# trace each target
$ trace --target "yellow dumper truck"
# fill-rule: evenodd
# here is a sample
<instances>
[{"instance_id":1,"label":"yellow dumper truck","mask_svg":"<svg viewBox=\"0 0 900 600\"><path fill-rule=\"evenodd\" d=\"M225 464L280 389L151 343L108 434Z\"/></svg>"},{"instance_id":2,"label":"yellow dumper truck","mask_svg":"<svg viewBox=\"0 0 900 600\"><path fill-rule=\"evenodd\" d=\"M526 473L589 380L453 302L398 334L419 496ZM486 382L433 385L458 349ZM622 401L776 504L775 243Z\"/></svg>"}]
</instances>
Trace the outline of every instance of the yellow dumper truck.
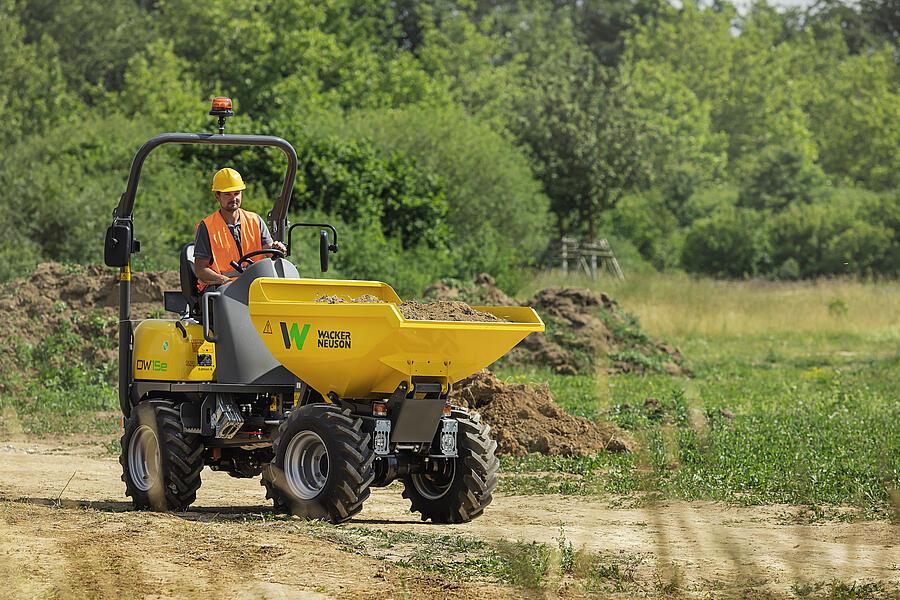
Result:
<instances>
[{"instance_id":1,"label":"yellow dumper truck","mask_svg":"<svg viewBox=\"0 0 900 600\"><path fill-rule=\"evenodd\" d=\"M203 466L238 477L259 477L276 510L308 518L342 522L360 511L373 486L384 486L399 478L414 511L437 523L464 523L480 515L492 499L499 464L488 428L477 415L449 403L451 385L497 360L530 333L544 329L535 311L525 307L473 307L500 318L494 322L465 322L405 319L400 310L401 298L385 283L303 278L288 259L294 227L319 227L320 264L325 272L330 252L337 252L337 231L329 224L288 223L288 209L297 168L296 152L287 141L274 136L225 134L225 120L232 115L230 101L217 99L210 114L219 118L219 133L166 133L150 139L138 151L105 239L105 263L119 269L120 307L119 348L119 398L125 424L120 456L126 493L138 509L185 510L197 497ZM288 252L268 250L243 256L236 264L241 275L229 283L201 295L192 266L192 243L181 248L180 291L166 293L165 304L178 318L135 321L131 319L131 255L141 250L134 236L134 205L143 162L154 149L167 144L194 144L280 148L288 162L281 193L267 219L274 240L287 241ZM343 302L319 302L322 297L336 297Z\"/></svg>"}]
</instances>

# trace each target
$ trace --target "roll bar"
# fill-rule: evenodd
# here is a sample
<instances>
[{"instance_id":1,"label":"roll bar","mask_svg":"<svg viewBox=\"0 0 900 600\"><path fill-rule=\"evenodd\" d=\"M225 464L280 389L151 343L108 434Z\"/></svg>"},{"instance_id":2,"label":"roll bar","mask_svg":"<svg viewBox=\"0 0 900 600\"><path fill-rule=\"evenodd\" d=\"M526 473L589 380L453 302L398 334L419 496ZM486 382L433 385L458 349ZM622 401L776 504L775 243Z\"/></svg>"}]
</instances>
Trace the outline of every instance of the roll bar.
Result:
<instances>
[{"instance_id":1,"label":"roll bar","mask_svg":"<svg viewBox=\"0 0 900 600\"><path fill-rule=\"evenodd\" d=\"M141 146L133 159L127 184L113 215L115 221L132 221L136 195L143 165L146 158L156 148L166 144L275 147L281 150L287 158L288 164L281 192L267 220L274 240L284 241L288 211L297 170L297 154L292 145L282 138L276 136L219 134L209 133L166 133L155 136Z\"/></svg>"}]
</instances>

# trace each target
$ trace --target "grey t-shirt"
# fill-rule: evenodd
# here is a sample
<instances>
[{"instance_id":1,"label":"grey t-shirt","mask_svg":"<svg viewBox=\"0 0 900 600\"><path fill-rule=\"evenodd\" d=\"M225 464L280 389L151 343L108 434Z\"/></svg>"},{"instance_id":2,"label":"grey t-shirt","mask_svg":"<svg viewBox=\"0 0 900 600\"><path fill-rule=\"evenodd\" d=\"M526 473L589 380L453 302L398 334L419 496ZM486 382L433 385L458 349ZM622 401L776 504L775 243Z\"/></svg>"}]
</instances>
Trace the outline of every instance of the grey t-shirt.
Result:
<instances>
[{"instance_id":1,"label":"grey t-shirt","mask_svg":"<svg viewBox=\"0 0 900 600\"><path fill-rule=\"evenodd\" d=\"M201 221L197 230L194 249L194 257L208 260L212 258L212 250L208 231L205 222ZM266 224L260 215L253 213L248 213L254 216L259 220L260 236L262 246L273 243L273 239ZM234 225L228 225L230 231L236 242L238 253L243 256L244 252L241 246L240 235L240 221Z\"/></svg>"}]
</instances>

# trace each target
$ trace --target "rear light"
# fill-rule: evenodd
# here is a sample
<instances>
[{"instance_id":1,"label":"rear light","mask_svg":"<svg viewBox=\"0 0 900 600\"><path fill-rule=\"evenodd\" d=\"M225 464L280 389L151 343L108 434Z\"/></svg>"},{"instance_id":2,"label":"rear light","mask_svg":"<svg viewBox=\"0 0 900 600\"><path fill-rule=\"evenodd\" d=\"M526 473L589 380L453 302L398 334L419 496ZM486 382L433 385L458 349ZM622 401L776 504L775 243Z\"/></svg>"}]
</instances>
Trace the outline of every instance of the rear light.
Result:
<instances>
[{"instance_id":1,"label":"rear light","mask_svg":"<svg viewBox=\"0 0 900 600\"><path fill-rule=\"evenodd\" d=\"M377 402L373 404L372 411L373 416L378 417L387 417L387 406L385 403Z\"/></svg>"},{"instance_id":2,"label":"rear light","mask_svg":"<svg viewBox=\"0 0 900 600\"><path fill-rule=\"evenodd\" d=\"M448 403L444 405L443 410L443 416L448 417L450 417L452 413L452 409L451 405Z\"/></svg>"}]
</instances>

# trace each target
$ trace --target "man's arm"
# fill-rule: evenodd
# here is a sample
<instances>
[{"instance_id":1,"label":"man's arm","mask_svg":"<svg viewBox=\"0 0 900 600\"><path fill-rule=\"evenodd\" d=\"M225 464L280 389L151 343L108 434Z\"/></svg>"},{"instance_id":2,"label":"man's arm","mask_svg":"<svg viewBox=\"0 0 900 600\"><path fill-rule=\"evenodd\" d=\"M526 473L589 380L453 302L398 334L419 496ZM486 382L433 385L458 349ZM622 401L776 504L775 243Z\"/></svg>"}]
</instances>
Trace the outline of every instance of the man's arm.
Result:
<instances>
[{"instance_id":1,"label":"man's arm","mask_svg":"<svg viewBox=\"0 0 900 600\"><path fill-rule=\"evenodd\" d=\"M257 215L259 222L261 235L262 247L264 249L276 249L286 253L286 247L282 242L274 241L265 222L261 216Z\"/></svg>"},{"instance_id":2,"label":"man's arm","mask_svg":"<svg viewBox=\"0 0 900 600\"><path fill-rule=\"evenodd\" d=\"M210 268L211 260L207 258L203 258L195 257L194 264L194 273L201 282L211 285L222 285L229 282L230 278L219 273Z\"/></svg>"}]
</instances>

